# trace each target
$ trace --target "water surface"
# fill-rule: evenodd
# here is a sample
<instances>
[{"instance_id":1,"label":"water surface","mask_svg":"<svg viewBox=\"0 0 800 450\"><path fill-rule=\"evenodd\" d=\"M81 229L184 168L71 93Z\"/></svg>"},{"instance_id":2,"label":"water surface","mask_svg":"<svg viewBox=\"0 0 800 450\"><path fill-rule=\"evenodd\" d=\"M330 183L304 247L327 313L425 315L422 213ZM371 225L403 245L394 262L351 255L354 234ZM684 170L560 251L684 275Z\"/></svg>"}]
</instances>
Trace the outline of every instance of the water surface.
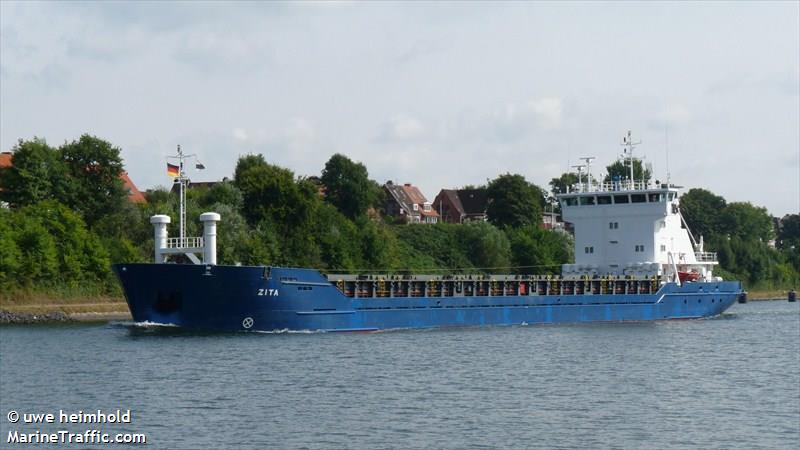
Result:
<instances>
[{"instance_id":1,"label":"water surface","mask_svg":"<svg viewBox=\"0 0 800 450\"><path fill-rule=\"evenodd\" d=\"M10 425L7 412L44 412L131 409L132 424L89 426L113 433L129 431L146 433L150 448L188 449L209 448L450 448L690 448L755 449L796 448L800 440L800 308L798 303L774 301L734 305L725 315L714 319L648 323L503 327L346 334L197 334L166 328L139 328L120 323L0 327L0 447L6 448L9 430L87 430L87 425Z\"/></svg>"}]
</instances>

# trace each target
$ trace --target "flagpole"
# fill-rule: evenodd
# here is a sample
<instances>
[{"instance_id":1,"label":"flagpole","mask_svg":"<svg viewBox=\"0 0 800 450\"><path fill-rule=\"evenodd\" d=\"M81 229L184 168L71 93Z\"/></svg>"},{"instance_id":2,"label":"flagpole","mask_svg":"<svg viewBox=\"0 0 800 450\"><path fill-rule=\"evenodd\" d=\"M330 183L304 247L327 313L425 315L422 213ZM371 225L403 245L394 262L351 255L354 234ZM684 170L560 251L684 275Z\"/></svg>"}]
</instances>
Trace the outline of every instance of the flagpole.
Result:
<instances>
[{"instance_id":1,"label":"flagpole","mask_svg":"<svg viewBox=\"0 0 800 450\"><path fill-rule=\"evenodd\" d=\"M197 158L196 154L185 155L182 150L180 145L177 145L177 155L166 157L169 158L178 159L179 163L178 167L177 180L179 184L179 212L180 216L179 223L179 241L178 245L180 248L187 247L186 236L186 196L188 188L188 183L189 179L185 171L184 161L188 158L196 158L196 169L202 170L206 168Z\"/></svg>"},{"instance_id":2,"label":"flagpole","mask_svg":"<svg viewBox=\"0 0 800 450\"><path fill-rule=\"evenodd\" d=\"M178 179L180 184L180 233L180 245L185 247L185 213L186 215L185 206L185 185L184 158L180 144L177 147L179 162L179 175Z\"/></svg>"}]
</instances>

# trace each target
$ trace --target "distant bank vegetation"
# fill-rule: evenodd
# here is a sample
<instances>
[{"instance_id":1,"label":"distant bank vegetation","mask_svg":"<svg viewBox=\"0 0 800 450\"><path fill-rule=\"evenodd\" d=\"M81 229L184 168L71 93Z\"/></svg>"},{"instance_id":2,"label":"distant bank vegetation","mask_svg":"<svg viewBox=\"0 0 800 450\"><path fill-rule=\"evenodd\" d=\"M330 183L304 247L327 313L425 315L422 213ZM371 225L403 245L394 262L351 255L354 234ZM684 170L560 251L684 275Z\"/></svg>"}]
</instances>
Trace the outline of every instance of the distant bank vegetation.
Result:
<instances>
[{"instance_id":1,"label":"distant bank vegetation","mask_svg":"<svg viewBox=\"0 0 800 450\"><path fill-rule=\"evenodd\" d=\"M187 191L187 232L189 236L202 234L196 219L204 211L216 211L224 217L218 231L218 259L220 264L282 265L317 268L328 271L470 271L530 273L559 273L561 264L573 261L571 236L541 228L542 209L554 204L552 195L519 175L503 174L487 183L488 222L461 224L401 224L384 215L385 194L378 183L369 179L366 167L339 154L332 156L317 178L298 177L291 170L268 163L261 154L240 157L231 180ZM124 168L118 147L97 137L85 135L55 148L40 139L20 140L14 149L13 166L0 169L0 221L0 296L27 291L45 291L119 295L120 289L109 267L114 262L151 262L153 249L152 229L148 219L155 214L168 214L177 222L178 196L162 188L146 192L147 203L131 204L119 176ZM696 235L704 235L707 251L718 251L723 275L745 281L751 289L779 289L796 285L800 268L800 218L796 214L781 218L778 235L766 210L747 203L728 203L722 198L702 189L692 189L681 197L683 213ZM574 174L565 174L549 183L554 192L576 181ZM620 169L609 165L609 176Z\"/></svg>"}]
</instances>

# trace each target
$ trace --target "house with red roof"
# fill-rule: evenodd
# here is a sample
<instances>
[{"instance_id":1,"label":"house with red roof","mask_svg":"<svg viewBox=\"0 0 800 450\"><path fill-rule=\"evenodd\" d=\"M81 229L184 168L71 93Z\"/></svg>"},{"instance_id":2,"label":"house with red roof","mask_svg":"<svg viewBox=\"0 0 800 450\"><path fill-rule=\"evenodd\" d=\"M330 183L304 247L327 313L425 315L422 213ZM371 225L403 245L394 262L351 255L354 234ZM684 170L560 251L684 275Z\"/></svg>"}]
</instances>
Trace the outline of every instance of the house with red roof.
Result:
<instances>
[{"instance_id":1,"label":"house with red roof","mask_svg":"<svg viewBox=\"0 0 800 450\"><path fill-rule=\"evenodd\" d=\"M439 218L439 214L433 209L431 204L425 197L417 187L409 183L398 185L388 181L384 186L384 190L388 193L385 208L387 216L402 218L408 223L421 223L434 224L438 222Z\"/></svg>"},{"instance_id":2,"label":"house with red roof","mask_svg":"<svg viewBox=\"0 0 800 450\"><path fill-rule=\"evenodd\" d=\"M487 193L485 188L479 188L475 189L442 189L433 202L433 209L439 212L441 216L441 220L447 223L462 223L487 220L487 208L488 202Z\"/></svg>"}]
</instances>

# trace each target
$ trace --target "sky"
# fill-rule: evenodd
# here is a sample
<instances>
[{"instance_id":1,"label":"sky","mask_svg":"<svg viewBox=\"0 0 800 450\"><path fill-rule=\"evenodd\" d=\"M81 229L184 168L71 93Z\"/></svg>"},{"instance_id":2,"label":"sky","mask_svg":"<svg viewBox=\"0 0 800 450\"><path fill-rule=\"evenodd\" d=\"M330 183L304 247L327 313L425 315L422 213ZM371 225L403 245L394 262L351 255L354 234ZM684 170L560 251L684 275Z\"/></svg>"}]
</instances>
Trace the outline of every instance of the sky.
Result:
<instances>
[{"instance_id":1,"label":"sky","mask_svg":"<svg viewBox=\"0 0 800 450\"><path fill-rule=\"evenodd\" d=\"M0 150L10 151L19 140L39 136L54 146L89 133L119 146L128 173L141 190L171 184L164 165L177 146L197 155L207 170L189 173L195 182L231 178L238 156L255 153L302 176L319 175L332 154L340 153L365 164L372 180L415 183L431 201L440 189L483 184L503 173L518 173L542 187L586 156L593 156L596 177L622 153L621 139L629 129L640 143L635 152L653 166L655 177L690 188L705 188L732 201L749 201L776 216L800 212L800 2L567 2L268 3L264 2L0 2Z\"/></svg>"}]
</instances>

